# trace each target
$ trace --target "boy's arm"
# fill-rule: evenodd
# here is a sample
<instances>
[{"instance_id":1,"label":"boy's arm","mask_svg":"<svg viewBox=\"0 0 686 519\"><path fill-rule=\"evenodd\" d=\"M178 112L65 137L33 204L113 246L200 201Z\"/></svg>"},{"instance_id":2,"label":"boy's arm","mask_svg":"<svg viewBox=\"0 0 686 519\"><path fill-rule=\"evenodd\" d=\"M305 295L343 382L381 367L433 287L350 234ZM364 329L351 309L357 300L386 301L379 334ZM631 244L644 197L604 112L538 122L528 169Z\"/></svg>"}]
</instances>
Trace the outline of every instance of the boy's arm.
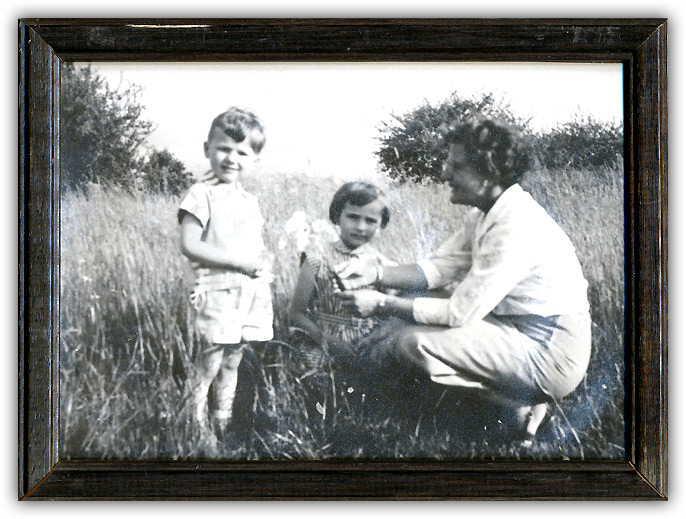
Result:
<instances>
[{"instance_id":1,"label":"boy's arm","mask_svg":"<svg viewBox=\"0 0 686 519\"><path fill-rule=\"evenodd\" d=\"M181 249L183 254L191 260L199 263L204 266L210 267L235 269L253 277L256 274L260 266L260 259L256 257L251 259L242 257L240 254L235 254L202 241L203 228L199 219L190 213L184 212L181 223Z\"/></svg>"},{"instance_id":2,"label":"boy's arm","mask_svg":"<svg viewBox=\"0 0 686 519\"><path fill-rule=\"evenodd\" d=\"M306 316L306 311L311 303L312 298L315 286L315 281L311 270L305 261L301 266L298 279L293 297L290 304L288 314L291 325L299 328L303 330L313 339L320 344L323 338L320 329Z\"/></svg>"}]
</instances>

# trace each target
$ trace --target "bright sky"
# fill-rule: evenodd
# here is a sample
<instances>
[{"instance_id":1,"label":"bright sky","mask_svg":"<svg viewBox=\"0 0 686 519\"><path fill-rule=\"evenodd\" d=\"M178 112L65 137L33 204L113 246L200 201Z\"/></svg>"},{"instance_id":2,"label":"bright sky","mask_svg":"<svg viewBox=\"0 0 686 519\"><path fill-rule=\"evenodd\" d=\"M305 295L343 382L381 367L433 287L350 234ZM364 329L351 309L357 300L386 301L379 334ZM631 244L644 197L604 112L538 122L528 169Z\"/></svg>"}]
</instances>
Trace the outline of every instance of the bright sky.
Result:
<instances>
[{"instance_id":1,"label":"bright sky","mask_svg":"<svg viewBox=\"0 0 686 519\"><path fill-rule=\"evenodd\" d=\"M530 120L533 128L549 128L570 119L575 112L587 113L602 121L622 122L623 112L621 64L513 63L176 63L129 63L92 63L114 88L121 81L143 86L142 103L146 109L144 117L154 122L156 129L150 140L154 146L167 149L194 170L204 171L207 167L203 146L212 118L231 105L251 108L266 124L268 139L260 161L265 167L358 177L375 171L376 128L380 122L390 120L390 114L410 111L426 99L432 102L443 101L454 91L464 98L489 92L508 103L513 112Z\"/></svg>"}]
</instances>

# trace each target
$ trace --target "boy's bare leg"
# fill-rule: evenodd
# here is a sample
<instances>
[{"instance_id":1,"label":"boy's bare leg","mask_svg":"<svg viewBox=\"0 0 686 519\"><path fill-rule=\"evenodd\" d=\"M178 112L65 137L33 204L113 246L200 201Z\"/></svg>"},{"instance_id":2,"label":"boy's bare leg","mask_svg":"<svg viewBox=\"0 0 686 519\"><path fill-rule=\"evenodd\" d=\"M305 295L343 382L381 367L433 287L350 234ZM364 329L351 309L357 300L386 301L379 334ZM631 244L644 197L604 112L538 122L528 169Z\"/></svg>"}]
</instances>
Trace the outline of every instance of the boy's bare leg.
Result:
<instances>
[{"instance_id":1,"label":"boy's bare leg","mask_svg":"<svg viewBox=\"0 0 686 519\"><path fill-rule=\"evenodd\" d=\"M231 422L238 379L238 369L242 359L244 345L240 344L223 345L223 356L221 362L213 387L215 399L215 408L210 411L211 416L220 430L223 430L229 426Z\"/></svg>"},{"instance_id":2,"label":"boy's bare leg","mask_svg":"<svg viewBox=\"0 0 686 519\"><path fill-rule=\"evenodd\" d=\"M210 386L219 373L221 367L224 354L224 349L223 345L208 345L206 349L200 353L196 366L196 378L195 383L192 388L193 396L193 418L198 424L206 425L208 416L207 413L208 395Z\"/></svg>"}]
</instances>

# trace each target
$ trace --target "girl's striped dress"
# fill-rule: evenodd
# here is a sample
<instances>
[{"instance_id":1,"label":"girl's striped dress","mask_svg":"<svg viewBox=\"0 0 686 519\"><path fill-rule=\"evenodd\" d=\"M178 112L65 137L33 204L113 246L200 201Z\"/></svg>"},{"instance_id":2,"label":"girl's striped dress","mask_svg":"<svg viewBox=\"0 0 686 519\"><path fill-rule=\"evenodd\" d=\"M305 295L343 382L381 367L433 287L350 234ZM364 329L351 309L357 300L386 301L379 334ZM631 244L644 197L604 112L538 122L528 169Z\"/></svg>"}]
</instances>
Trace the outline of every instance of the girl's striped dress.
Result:
<instances>
[{"instance_id":1,"label":"girl's striped dress","mask_svg":"<svg viewBox=\"0 0 686 519\"><path fill-rule=\"evenodd\" d=\"M392 266L396 264L381 254L368 243L354 250L349 249L339 240L334 242L320 242L309 246L301 256L301 265L305 262L311 271L315 280L315 291L311 305L307 312L308 318L319 326L324 338L322 346L309 343L303 355L312 368L321 367L328 361L342 362L350 362L356 353L358 341L369 334L381 321L375 317L362 317L356 310L344 307L336 294L339 290L333 267L355 258L370 259L383 266Z\"/></svg>"}]
</instances>

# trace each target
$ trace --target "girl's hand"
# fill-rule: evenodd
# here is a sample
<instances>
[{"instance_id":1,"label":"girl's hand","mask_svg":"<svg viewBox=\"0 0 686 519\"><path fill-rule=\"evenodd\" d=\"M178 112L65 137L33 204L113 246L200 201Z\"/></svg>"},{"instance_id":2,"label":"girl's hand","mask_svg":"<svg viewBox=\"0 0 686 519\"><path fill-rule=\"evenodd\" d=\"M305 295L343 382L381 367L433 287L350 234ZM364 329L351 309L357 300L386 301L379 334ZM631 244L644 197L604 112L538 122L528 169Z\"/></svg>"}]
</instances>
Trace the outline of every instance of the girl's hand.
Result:
<instances>
[{"instance_id":1,"label":"girl's hand","mask_svg":"<svg viewBox=\"0 0 686 519\"><path fill-rule=\"evenodd\" d=\"M372 260L360 258L353 258L348 262L334 266L333 270L344 290L354 290L372 285L379 282L382 277L382 269L376 260Z\"/></svg>"},{"instance_id":2,"label":"girl's hand","mask_svg":"<svg viewBox=\"0 0 686 519\"><path fill-rule=\"evenodd\" d=\"M368 289L364 289L360 290L357 290L342 292L338 294L339 298L344 301L346 305L355 308L362 316L366 317L372 315L381 307L385 305L387 298L386 294L381 293L377 291Z\"/></svg>"}]
</instances>

